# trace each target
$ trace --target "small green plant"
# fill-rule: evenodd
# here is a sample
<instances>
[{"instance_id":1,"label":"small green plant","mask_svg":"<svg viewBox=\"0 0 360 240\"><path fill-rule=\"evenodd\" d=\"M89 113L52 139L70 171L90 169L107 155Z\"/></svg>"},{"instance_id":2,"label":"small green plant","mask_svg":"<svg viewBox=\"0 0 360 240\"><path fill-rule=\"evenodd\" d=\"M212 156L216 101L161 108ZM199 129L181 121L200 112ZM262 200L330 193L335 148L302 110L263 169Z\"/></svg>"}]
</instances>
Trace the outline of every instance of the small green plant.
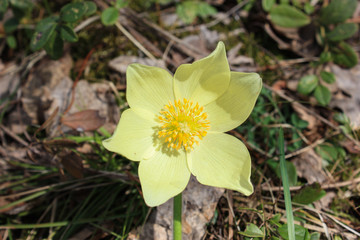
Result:
<instances>
[{"instance_id":1,"label":"small green plant","mask_svg":"<svg viewBox=\"0 0 360 240\"><path fill-rule=\"evenodd\" d=\"M297 87L297 91L302 94L305 95L313 95L316 99L320 105L324 106L328 105L331 99L331 93L329 89L323 83L322 85L322 81L326 83L331 84L335 82L336 81L335 76L333 73L326 71L322 71L317 75L307 75L301 78Z\"/></svg>"},{"instance_id":2,"label":"small green plant","mask_svg":"<svg viewBox=\"0 0 360 240\"><path fill-rule=\"evenodd\" d=\"M262 8L269 13L269 17L272 24L285 28L299 28L311 25L315 26L316 30L314 37L317 43L323 50L318 61L314 63L315 68L321 68L319 73L312 75L308 75L301 78L298 87L298 92L304 95L313 95L321 106L327 106L331 99L331 93L325 83L331 84L336 81L334 74L323 70L325 64L332 61L341 66L350 68L355 66L358 62L358 58L355 52L350 45L344 41L353 36L358 30L358 24L345 22L352 16L358 2L355 0L331 1L328 5L324 5L317 9L312 5L310 1L290 1L280 1L280 5L273 0L262 0Z\"/></svg>"},{"instance_id":3,"label":"small green plant","mask_svg":"<svg viewBox=\"0 0 360 240\"><path fill-rule=\"evenodd\" d=\"M315 37L319 45L323 48L324 52L330 52L332 57L332 61L341 66L350 68L355 66L358 61L357 55L350 45L343 41L348 39L358 32L358 24L346 22L353 14L357 5L357 0L353 0L331 1L327 6L325 5L321 6L320 10L316 11L314 5L312 5L310 1L292 1L292 6L289 1L280 1L280 4L276 4L275 0L262 0L262 6L265 11L269 13L270 21L275 25L286 28L300 28L312 24L317 28Z\"/></svg>"},{"instance_id":4,"label":"small green plant","mask_svg":"<svg viewBox=\"0 0 360 240\"><path fill-rule=\"evenodd\" d=\"M12 11L13 15L14 16L8 19L4 22L4 24L5 36L7 45L11 48L16 48L17 46L17 42L15 37L14 34L20 23L22 19L30 13L33 7L33 3L29 0L1 0L0 3L0 20L2 20L5 13L8 9Z\"/></svg>"},{"instance_id":5,"label":"small green plant","mask_svg":"<svg viewBox=\"0 0 360 240\"><path fill-rule=\"evenodd\" d=\"M327 142L317 146L315 149L316 151L319 155L323 159L322 164L325 167L329 165L329 164L333 164L338 160L344 161L346 156L346 151L342 147L337 144Z\"/></svg>"},{"instance_id":6,"label":"small green plant","mask_svg":"<svg viewBox=\"0 0 360 240\"><path fill-rule=\"evenodd\" d=\"M212 6L205 1L195 0L176 1L172 0L151 0L153 1L148 1L150 2L159 4L163 5L167 5L173 3L175 4L176 8L176 13L180 20L186 24L189 24L193 22L197 17L201 17L204 18L212 15L217 13L217 9Z\"/></svg>"},{"instance_id":7,"label":"small green plant","mask_svg":"<svg viewBox=\"0 0 360 240\"><path fill-rule=\"evenodd\" d=\"M351 124L351 122L348 116L347 116L343 113L335 113L333 118L334 118L335 122L336 121L340 124L339 128L343 130L344 133L351 134L353 132Z\"/></svg>"},{"instance_id":8,"label":"small green plant","mask_svg":"<svg viewBox=\"0 0 360 240\"><path fill-rule=\"evenodd\" d=\"M129 4L129 2L125 0L117 0L112 4L114 5L104 10L101 15L101 19L102 23L106 26L109 26L115 24L118 19L119 15L119 9L125 7Z\"/></svg>"},{"instance_id":9,"label":"small green plant","mask_svg":"<svg viewBox=\"0 0 360 240\"><path fill-rule=\"evenodd\" d=\"M206 17L214 14L217 13L217 10L206 2L198 1L182 1L176 5L176 12L178 16L183 22L188 24L193 22L194 21L196 17Z\"/></svg>"},{"instance_id":10,"label":"small green plant","mask_svg":"<svg viewBox=\"0 0 360 240\"><path fill-rule=\"evenodd\" d=\"M33 35L31 40L30 45L31 50L36 51L41 49L45 49L48 55L54 59L60 58L63 52L64 41L72 42L76 42L78 38L74 30L75 23L84 17L89 16L95 13L97 8L94 2L86 1L84 2L80 2L70 3L66 5L61 8L59 16L55 15L42 19L36 26L35 31Z\"/></svg>"}]
</instances>

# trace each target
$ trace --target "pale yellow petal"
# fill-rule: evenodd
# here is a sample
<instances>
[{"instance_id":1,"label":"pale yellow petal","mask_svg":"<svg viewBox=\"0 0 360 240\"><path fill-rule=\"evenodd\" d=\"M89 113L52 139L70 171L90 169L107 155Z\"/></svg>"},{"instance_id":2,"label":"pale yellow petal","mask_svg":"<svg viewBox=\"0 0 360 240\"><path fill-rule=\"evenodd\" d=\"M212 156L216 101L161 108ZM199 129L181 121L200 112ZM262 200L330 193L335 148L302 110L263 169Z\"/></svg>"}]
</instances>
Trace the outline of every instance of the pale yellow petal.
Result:
<instances>
[{"instance_id":1,"label":"pale yellow petal","mask_svg":"<svg viewBox=\"0 0 360 240\"><path fill-rule=\"evenodd\" d=\"M136 161L140 161L148 158L152 156L155 152L156 146L154 142L154 134L156 134L155 128L157 124L153 120L146 119L141 116L130 108L122 113L120 121L112 137L103 141L103 146L108 150L122 155L131 160Z\"/></svg>"},{"instance_id":2,"label":"pale yellow petal","mask_svg":"<svg viewBox=\"0 0 360 240\"><path fill-rule=\"evenodd\" d=\"M157 151L151 158L140 162L139 171L139 176L142 188L144 199L147 205L152 207L160 205L166 202L166 201L182 192L185 188L190 178L190 172L187 167L185 154L183 151L173 152L170 154L163 151Z\"/></svg>"},{"instance_id":3,"label":"pale yellow petal","mask_svg":"<svg viewBox=\"0 0 360 240\"><path fill-rule=\"evenodd\" d=\"M145 109L155 114L159 112L170 99L171 103L174 99L173 86L173 78L170 73L163 69L156 67L152 67L140 64L132 64L128 66L126 74L127 80L127 89L126 94L127 100L131 108L132 108L136 111L139 109Z\"/></svg>"},{"instance_id":4,"label":"pale yellow petal","mask_svg":"<svg viewBox=\"0 0 360 240\"><path fill-rule=\"evenodd\" d=\"M253 109L262 87L262 81L259 75L255 73L247 73L231 72L231 79L229 87L225 93L221 97L205 106L204 107L209 119L211 128L210 131L219 132L225 132L235 128L244 122L248 117Z\"/></svg>"},{"instance_id":5,"label":"pale yellow petal","mask_svg":"<svg viewBox=\"0 0 360 240\"><path fill-rule=\"evenodd\" d=\"M230 78L230 71L223 42L219 42L218 46L210 55L191 64L182 64L176 71L174 77L174 87L175 97L178 99L186 98L199 103L200 105L204 105L214 100L224 93L229 86Z\"/></svg>"},{"instance_id":6,"label":"pale yellow petal","mask_svg":"<svg viewBox=\"0 0 360 240\"><path fill-rule=\"evenodd\" d=\"M253 187L250 181L251 167L251 161L249 153L246 147L241 141L230 135L222 133L209 133L189 155L187 160L189 163L188 165L192 174L196 176L198 181L203 184L212 186L225 188L238 191L246 195L250 195L253 191Z\"/></svg>"}]
</instances>

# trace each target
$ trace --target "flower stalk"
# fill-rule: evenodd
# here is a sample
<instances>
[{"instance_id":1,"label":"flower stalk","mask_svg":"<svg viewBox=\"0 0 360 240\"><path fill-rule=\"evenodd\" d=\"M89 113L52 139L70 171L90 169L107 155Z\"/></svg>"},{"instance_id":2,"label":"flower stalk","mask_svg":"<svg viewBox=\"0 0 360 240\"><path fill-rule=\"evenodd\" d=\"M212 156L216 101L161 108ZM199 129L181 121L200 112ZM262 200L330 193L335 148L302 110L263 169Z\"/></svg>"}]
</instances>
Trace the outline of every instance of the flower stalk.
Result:
<instances>
[{"instance_id":1,"label":"flower stalk","mask_svg":"<svg viewBox=\"0 0 360 240\"><path fill-rule=\"evenodd\" d=\"M181 193L174 197L173 201L174 205L173 206L173 239L176 240L181 240L182 238L182 218L181 220L182 214L182 193Z\"/></svg>"}]
</instances>

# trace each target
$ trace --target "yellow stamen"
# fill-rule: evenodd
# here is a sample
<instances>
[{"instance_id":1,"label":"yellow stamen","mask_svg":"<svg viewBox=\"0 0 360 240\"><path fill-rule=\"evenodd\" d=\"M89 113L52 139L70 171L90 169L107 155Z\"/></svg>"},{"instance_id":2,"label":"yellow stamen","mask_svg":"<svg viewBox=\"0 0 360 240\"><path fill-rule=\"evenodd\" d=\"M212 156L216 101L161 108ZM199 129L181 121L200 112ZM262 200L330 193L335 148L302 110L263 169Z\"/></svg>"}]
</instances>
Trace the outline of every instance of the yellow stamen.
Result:
<instances>
[{"instance_id":1,"label":"yellow stamen","mask_svg":"<svg viewBox=\"0 0 360 240\"><path fill-rule=\"evenodd\" d=\"M175 100L174 103L169 102L163 109L159 114L158 119L161 125L160 128L161 129L158 133L158 137L164 141L168 143L167 147L179 150L179 149L183 147L187 150L193 149L193 143L199 144L198 140L202 140L206 136L207 132L210 128L210 123L205 112L203 112L204 108L197 103L196 104L184 98L183 100Z\"/></svg>"}]
</instances>

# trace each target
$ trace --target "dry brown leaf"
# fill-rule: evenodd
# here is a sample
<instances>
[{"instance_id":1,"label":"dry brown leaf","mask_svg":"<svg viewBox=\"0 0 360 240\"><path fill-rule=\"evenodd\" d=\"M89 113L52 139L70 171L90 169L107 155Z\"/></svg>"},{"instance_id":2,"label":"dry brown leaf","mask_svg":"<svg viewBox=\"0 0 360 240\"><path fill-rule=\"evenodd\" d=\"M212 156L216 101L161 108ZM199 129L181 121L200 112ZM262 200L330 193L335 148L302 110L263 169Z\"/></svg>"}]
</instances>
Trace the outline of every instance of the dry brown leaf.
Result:
<instances>
[{"instance_id":1,"label":"dry brown leaf","mask_svg":"<svg viewBox=\"0 0 360 240\"><path fill-rule=\"evenodd\" d=\"M303 120L308 122L307 130L308 129L314 131L316 131L317 127L320 123L320 122L315 116L310 114L297 104L296 103L292 103L292 105L293 109L297 112L299 117Z\"/></svg>"},{"instance_id":2,"label":"dry brown leaf","mask_svg":"<svg viewBox=\"0 0 360 240\"><path fill-rule=\"evenodd\" d=\"M59 155L61 162L64 167L73 177L78 178L78 179L83 178L83 170L82 159L79 155L74 152L66 150L63 150Z\"/></svg>"},{"instance_id":3,"label":"dry brown leaf","mask_svg":"<svg viewBox=\"0 0 360 240\"><path fill-rule=\"evenodd\" d=\"M10 71L8 74L0 75L0 99L4 99L7 97L16 90L17 87L20 82L20 76L18 72L11 70L13 69L17 67L19 67L14 63L10 63L5 66L4 64L3 67L4 68L2 72L5 72ZM0 66L2 65L0 60ZM0 70L1 72L1 68Z\"/></svg>"},{"instance_id":4,"label":"dry brown leaf","mask_svg":"<svg viewBox=\"0 0 360 240\"><path fill-rule=\"evenodd\" d=\"M71 87L73 83L69 76L72 65L72 57L67 53L60 59L55 61L45 58L37 64L35 68L32 69L26 82L21 89L23 94L21 99L23 108L27 115L31 118L32 124L41 124L46 121L56 108L59 108L59 114L54 119L50 126L46 129L50 136L56 136L61 113L66 109L69 99L69 94L71 91Z\"/></svg>"},{"instance_id":5,"label":"dry brown leaf","mask_svg":"<svg viewBox=\"0 0 360 240\"><path fill-rule=\"evenodd\" d=\"M65 125L78 131L93 131L97 129L102 126L105 122L105 118L100 116L98 110L85 110L79 112L68 115L61 118L61 122Z\"/></svg>"},{"instance_id":6,"label":"dry brown leaf","mask_svg":"<svg viewBox=\"0 0 360 240\"><path fill-rule=\"evenodd\" d=\"M75 141L68 139L53 139L49 140L45 140L44 139L43 144L48 146L49 147L62 147L73 148L78 146L78 145Z\"/></svg>"},{"instance_id":7,"label":"dry brown leaf","mask_svg":"<svg viewBox=\"0 0 360 240\"><path fill-rule=\"evenodd\" d=\"M336 65L332 65L331 68L332 72L336 75L336 83L341 92L340 92L334 96L330 104L333 108L334 106L338 107L349 117L351 122L355 128L360 128L360 80L359 82L360 76L360 63L358 65L351 69L343 69Z\"/></svg>"},{"instance_id":8,"label":"dry brown leaf","mask_svg":"<svg viewBox=\"0 0 360 240\"><path fill-rule=\"evenodd\" d=\"M333 200L336 196L335 192L333 191L329 191L331 192L327 192L326 195L319 200L315 202L314 203L315 207L318 209L328 209L330 204L331 204Z\"/></svg>"},{"instance_id":9,"label":"dry brown leaf","mask_svg":"<svg viewBox=\"0 0 360 240\"><path fill-rule=\"evenodd\" d=\"M314 37L316 33L316 29L314 25L310 24L302 28L286 28L278 26L274 24L271 25L267 23L263 26L266 32L272 39L278 43L279 49L288 49L303 57L313 57L318 55L321 50L314 40Z\"/></svg>"},{"instance_id":10,"label":"dry brown leaf","mask_svg":"<svg viewBox=\"0 0 360 240\"><path fill-rule=\"evenodd\" d=\"M322 159L317 155L313 149L311 149L297 156L293 159L293 162L296 167L297 172L298 176L306 179L307 180L308 184L317 183L323 183L327 179L325 174L322 168Z\"/></svg>"},{"instance_id":11,"label":"dry brown leaf","mask_svg":"<svg viewBox=\"0 0 360 240\"><path fill-rule=\"evenodd\" d=\"M72 60L69 54L65 54L64 57L56 61L47 59L43 59L30 74L26 82L22 87L23 96L22 99L24 110L32 119L33 124L42 124L58 106L61 112L65 109L67 104L69 95L68 94L72 85L72 80L68 77L72 66ZM39 113L44 114L44 116L40 116ZM42 122L38 122L40 118Z\"/></svg>"},{"instance_id":12,"label":"dry brown leaf","mask_svg":"<svg viewBox=\"0 0 360 240\"><path fill-rule=\"evenodd\" d=\"M80 146L76 148L76 151L82 154L89 154L93 152L93 146L89 143L85 143Z\"/></svg>"},{"instance_id":13,"label":"dry brown leaf","mask_svg":"<svg viewBox=\"0 0 360 240\"><path fill-rule=\"evenodd\" d=\"M357 145L352 141L347 139L347 140L340 143L343 147L345 147L348 152L354 154L360 154L360 147Z\"/></svg>"},{"instance_id":14,"label":"dry brown leaf","mask_svg":"<svg viewBox=\"0 0 360 240\"><path fill-rule=\"evenodd\" d=\"M283 80L279 80L275 82L272 86L273 89L278 91L280 90L284 90L282 89L286 88L286 81Z\"/></svg>"}]
</instances>

